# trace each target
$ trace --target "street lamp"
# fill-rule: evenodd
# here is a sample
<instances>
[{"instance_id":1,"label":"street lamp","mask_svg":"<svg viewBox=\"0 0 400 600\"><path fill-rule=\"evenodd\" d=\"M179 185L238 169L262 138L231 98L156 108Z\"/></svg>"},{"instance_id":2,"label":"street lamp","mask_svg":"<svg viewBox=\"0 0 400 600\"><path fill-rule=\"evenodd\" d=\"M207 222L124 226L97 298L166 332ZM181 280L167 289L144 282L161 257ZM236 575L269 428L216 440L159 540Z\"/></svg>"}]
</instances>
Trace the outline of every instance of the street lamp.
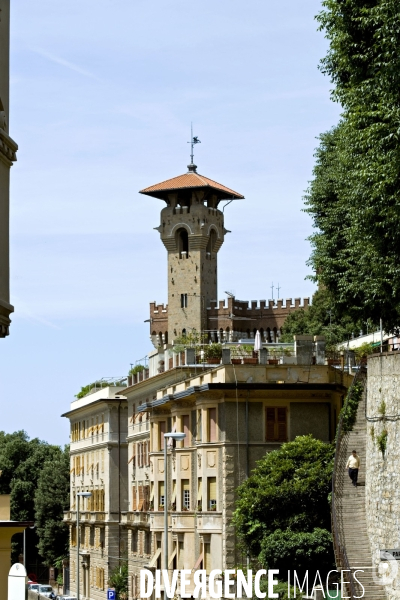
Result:
<instances>
[{"instance_id":1,"label":"street lamp","mask_svg":"<svg viewBox=\"0 0 400 600\"><path fill-rule=\"evenodd\" d=\"M164 434L164 479L165 477L164 485L164 567L168 572L168 509L167 505L168 491L168 483L167 460L167 440L170 439L177 441L182 441L186 436L186 434L181 432L170 432Z\"/></svg>"},{"instance_id":2,"label":"street lamp","mask_svg":"<svg viewBox=\"0 0 400 600\"><path fill-rule=\"evenodd\" d=\"M79 561L80 539L79 514L79 497L88 498L92 496L92 492L79 492L76 494L77 498L77 512L76 529L77 541L76 539L77 547L77 595L76 593L77 600L80 600L80 568Z\"/></svg>"}]
</instances>

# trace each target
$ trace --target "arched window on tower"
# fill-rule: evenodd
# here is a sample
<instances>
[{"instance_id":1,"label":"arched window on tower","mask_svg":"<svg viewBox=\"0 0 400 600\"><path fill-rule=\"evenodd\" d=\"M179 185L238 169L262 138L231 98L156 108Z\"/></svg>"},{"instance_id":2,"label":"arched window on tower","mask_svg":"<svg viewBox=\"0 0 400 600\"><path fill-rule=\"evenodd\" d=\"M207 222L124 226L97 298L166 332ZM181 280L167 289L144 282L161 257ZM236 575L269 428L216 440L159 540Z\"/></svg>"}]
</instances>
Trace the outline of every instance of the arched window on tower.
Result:
<instances>
[{"instance_id":1,"label":"arched window on tower","mask_svg":"<svg viewBox=\"0 0 400 600\"><path fill-rule=\"evenodd\" d=\"M211 258L211 254L214 249L216 238L216 231L213 229L211 229L207 246L206 248L206 252L207 258Z\"/></svg>"},{"instance_id":2,"label":"arched window on tower","mask_svg":"<svg viewBox=\"0 0 400 600\"><path fill-rule=\"evenodd\" d=\"M188 258L189 254L189 246L188 233L186 229L182 228L177 231L177 242L178 252L179 258Z\"/></svg>"}]
</instances>

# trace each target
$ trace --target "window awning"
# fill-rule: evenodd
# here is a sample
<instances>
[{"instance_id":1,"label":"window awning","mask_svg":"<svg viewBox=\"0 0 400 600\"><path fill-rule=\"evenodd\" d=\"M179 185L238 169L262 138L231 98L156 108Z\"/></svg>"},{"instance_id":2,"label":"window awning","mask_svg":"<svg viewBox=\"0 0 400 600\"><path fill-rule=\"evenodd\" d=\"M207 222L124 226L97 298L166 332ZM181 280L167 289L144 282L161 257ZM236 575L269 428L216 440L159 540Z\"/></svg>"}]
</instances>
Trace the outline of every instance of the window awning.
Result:
<instances>
[{"instance_id":1,"label":"window awning","mask_svg":"<svg viewBox=\"0 0 400 600\"><path fill-rule=\"evenodd\" d=\"M152 558L150 562L147 566L149 567L147 568L154 568L156 565L158 559L161 554L161 548L158 548Z\"/></svg>"},{"instance_id":2,"label":"window awning","mask_svg":"<svg viewBox=\"0 0 400 600\"><path fill-rule=\"evenodd\" d=\"M150 502L154 500L154 485L152 485L151 493L150 498Z\"/></svg>"},{"instance_id":3,"label":"window awning","mask_svg":"<svg viewBox=\"0 0 400 600\"><path fill-rule=\"evenodd\" d=\"M198 490L197 499L198 501L202 500L202 481L203 480L199 479L198 486Z\"/></svg>"},{"instance_id":4,"label":"window awning","mask_svg":"<svg viewBox=\"0 0 400 600\"><path fill-rule=\"evenodd\" d=\"M172 554L169 559L168 564L168 569L172 563L174 558L175 558L177 552L176 545L175 548Z\"/></svg>"}]
</instances>

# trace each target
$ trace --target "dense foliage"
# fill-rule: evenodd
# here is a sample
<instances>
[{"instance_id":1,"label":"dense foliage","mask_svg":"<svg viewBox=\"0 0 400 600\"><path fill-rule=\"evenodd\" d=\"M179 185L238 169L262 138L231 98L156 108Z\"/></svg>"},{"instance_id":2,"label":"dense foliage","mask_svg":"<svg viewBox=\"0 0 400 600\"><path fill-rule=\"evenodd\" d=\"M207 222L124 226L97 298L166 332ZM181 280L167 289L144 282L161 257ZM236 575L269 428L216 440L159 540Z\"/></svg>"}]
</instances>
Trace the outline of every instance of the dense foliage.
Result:
<instances>
[{"instance_id":1,"label":"dense foliage","mask_svg":"<svg viewBox=\"0 0 400 600\"><path fill-rule=\"evenodd\" d=\"M400 81L400 8L397 0L324 0L324 9L317 18L330 43L330 48L322 63L322 71L330 77L334 85L333 99L341 103L343 110L341 121L333 130L321 135L312 182L306 196L306 209L312 217L316 231L311 238L313 250L310 262L316 273L316 279L325 284L331 293L335 308L339 314L348 314L353 321L365 321L370 317L376 324L381 317L386 330L395 330L399 324L400 301L400 97L398 92Z\"/></svg>"},{"instance_id":2,"label":"dense foliage","mask_svg":"<svg viewBox=\"0 0 400 600\"><path fill-rule=\"evenodd\" d=\"M294 441L284 444L277 450L270 452L260 461L250 477L238 489L237 507L234 516L234 521L243 551L265 568L280 568L282 573L295 569L300 573L308 568L313 573L317 568L321 571L328 570L333 565L332 544L330 529L330 509L328 499L330 491L334 450L332 446L308 436L297 437Z\"/></svg>"},{"instance_id":3,"label":"dense foliage","mask_svg":"<svg viewBox=\"0 0 400 600\"><path fill-rule=\"evenodd\" d=\"M322 288L315 293L312 300L312 304L308 307L299 309L291 313L285 321L283 328L282 342L291 342L294 335L308 334L315 335L324 335L328 345L335 344L348 340L353 334L357 336L360 332L366 330L366 324L361 322L354 322L348 315L338 314L334 307L335 303L329 292L326 288Z\"/></svg>"},{"instance_id":4,"label":"dense foliage","mask_svg":"<svg viewBox=\"0 0 400 600\"><path fill-rule=\"evenodd\" d=\"M69 485L65 486L65 478L69 479L69 454L67 450L62 451L60 447L49 444L36 438L30 440L25 431L19 431L11 434L0 432L0 494L11 494L11 519L22 521L35 521L42 515L35 532L41 536L44 530L41 526L42 522L46 521L45 528L52 531L54 536L51 540L39 537L36 541L39 545L40 555L43 561L50 565L49 559L54 549L65 548L66 527L62 525L62 510L68 506L69 500ZM18 534L14 536L13 553L13 561L18 561L18 555L22 550L22 534ZM29 558L32 561L37 553L34 547L28 548ZM35 539L30 534L27 539ZM45 491L47 486L50 491Z\"/></svg>"},{"instance_id":5,"label":"dense foliage","mask_svg":"<svg viewBox=\"0 0 400 600\"><path fill-rule=\"evenodd\" d=\"M35 497L35 520L39 541L38 546L39 552L45 564L49 566L54 565L58 558L68 556L69 534L68 528L63 521L63 512L69 508L69 497L70 477L69 472L70 464L69 450L67 446L64 451L60 451L57 456L45 462L39 475Z\"/></svg>"},{"instance_id":6,"label":"dense foliage","mask_svg":"<svg viewBox=\"0 0 400 600\"><path fill-rule=\"evenodd\" d=\"M109 577L108 582L108 586L115 588L117 600L126 600L128 597L128 565L125 561L119 565L113 568Z\"/></svg>"},{"instance_id":7,"label":"dense foliage","mask_svg":"<svg viewBox=\"0 0 400 600\"><path fill-rule=\"evenodd\" d=\"M363 386L361 382L355 382L349 389L344 405L341 411L341 414L343 418L342 423L342 432L348 432L352 430L356 421L358 406L363 394Z\"/></svg>"}]
</instances>

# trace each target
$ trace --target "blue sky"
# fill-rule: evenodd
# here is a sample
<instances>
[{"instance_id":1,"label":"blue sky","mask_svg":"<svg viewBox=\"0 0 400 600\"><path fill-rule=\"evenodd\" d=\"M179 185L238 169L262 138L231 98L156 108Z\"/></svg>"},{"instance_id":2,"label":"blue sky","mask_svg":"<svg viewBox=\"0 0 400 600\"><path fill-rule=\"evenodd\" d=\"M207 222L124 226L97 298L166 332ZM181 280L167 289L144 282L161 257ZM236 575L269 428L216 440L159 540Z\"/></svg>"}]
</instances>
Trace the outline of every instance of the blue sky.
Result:
<instances>
[{"instance_id":1,"label":"blue sky","mask_svg":"<svg viewBox=\"0 0 400 600\"><path fill-rule=\"evenodd\" d=\"M330 101L330 82L316 68L328 46L313 17L321 9L318 0L250 0L188 1L99 0L14 0L12 4L10 132L21 148L12 171L11 250L13 320L10 337L0 342L2 429L9 432L20 429L53 443L68 443L68 423L60 417L82 385L101 377L126 375L130 365L151 349L147 320L149 301L166 302L166 254L155 229L163 202L137 194L139 189L185 172L189 159L190 121L202 143L196 147L195 161L199 172L241 192L246 198L227 207L225 225L231 230L219 254L219 297L224 299L224 290L233 290L240 299L265 299L271 297L271 283L280 285L283 298L311 296L314 287L306 278L311 220L302 211L302 197L312 173L317 136L337 122L340 108Z\"/></svg>"}]
</instances>

